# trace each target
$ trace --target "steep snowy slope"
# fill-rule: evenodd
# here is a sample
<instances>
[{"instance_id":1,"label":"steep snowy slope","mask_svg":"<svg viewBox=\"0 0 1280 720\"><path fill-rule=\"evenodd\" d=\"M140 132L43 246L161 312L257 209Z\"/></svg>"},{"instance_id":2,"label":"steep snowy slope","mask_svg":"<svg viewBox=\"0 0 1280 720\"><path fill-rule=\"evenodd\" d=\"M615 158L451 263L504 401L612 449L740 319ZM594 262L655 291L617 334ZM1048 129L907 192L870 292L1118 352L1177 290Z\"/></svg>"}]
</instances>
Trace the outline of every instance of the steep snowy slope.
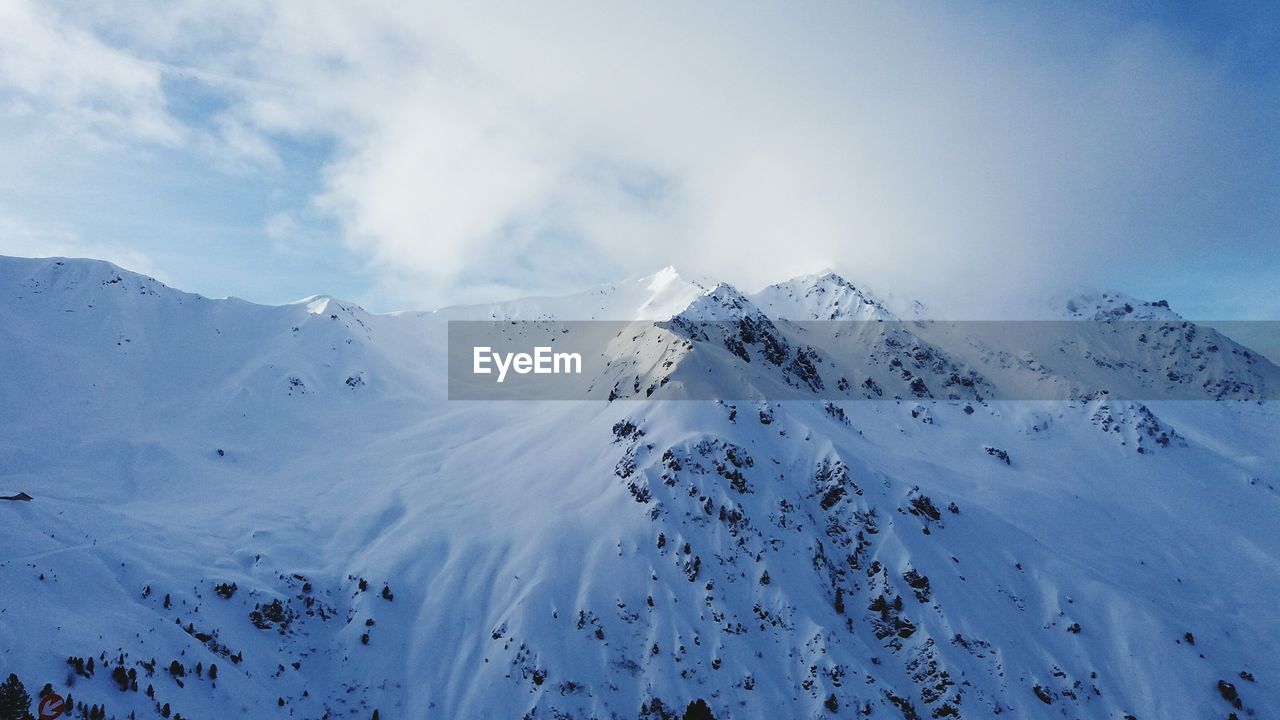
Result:
<instances>
[{"instance_id":1,"label":"steep snowy slope","mask_svg":"<svg viewBox=\"0 0 1280 720\"><path fill-rule=\"evenodd\" d=\"M1101 322L1080 323L1077 347L1124 362L1083 380L1117 385L1137 373L1189 372L1202 400L1129 402L1115 392L1037 402L989 401L990 393L1042 374L1079 381L1079 362L1051 364L1061 346L1008 350L1008 335L975 337L899 323L834 275L799 279L749 297L724 284L683 282L673 271L575 296L380 316L327 297L276 308L189 295L99 261L0 258L0 487L27 491L31 502L0 501L0 671L18 673L34 696L44 683L114 717L277 717L670 717L702 698L717 717L1187 717L1268 716L1280 703L1274 598L1280 591L1280 443L1272 398L1277 368L1205 328L1142 342ZM650 319L614 345L616 402L463 402L446 400L446 320ZM821 320L849 311L863 334L823 335ZM737 401L744 383L765 393L805 393L809 401ZM691 398L733 389L726 401L665 402L678 386ZM864 375L882 388L876 402L861 401ZM944 397L949 376L974 379ZM917 397L903 371L930 390Z\"/></svg>"}]
</instances>

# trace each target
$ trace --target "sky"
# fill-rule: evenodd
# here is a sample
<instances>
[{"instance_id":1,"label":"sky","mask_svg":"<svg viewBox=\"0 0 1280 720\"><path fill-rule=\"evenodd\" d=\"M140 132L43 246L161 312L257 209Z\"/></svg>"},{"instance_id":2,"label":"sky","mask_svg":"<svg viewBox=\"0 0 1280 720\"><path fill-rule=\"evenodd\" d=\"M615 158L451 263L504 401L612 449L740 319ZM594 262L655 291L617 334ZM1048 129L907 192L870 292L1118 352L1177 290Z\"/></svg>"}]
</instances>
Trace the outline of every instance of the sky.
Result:
<instances>
[{"instance_id":1,"label":"sky","mask_svg":"<svg viewBox=\"0 0 1280 720\"><path fill-rule=\"evenodd\" d=\"M686 273L731 281L748 291L803 273L831 269L872 290L917 297L956 316L1005 317L1033 297L1114 288L1145 299L1168 299L1185 317L1280 320L1280 5L1264 3L792 3L770 2L542 3L264 2L249 0L99 3L0 1L0 255L101 257L192 292L275 303L328 293L382 312L566 292L675 267Z\"/></svg>"}]
</instances>

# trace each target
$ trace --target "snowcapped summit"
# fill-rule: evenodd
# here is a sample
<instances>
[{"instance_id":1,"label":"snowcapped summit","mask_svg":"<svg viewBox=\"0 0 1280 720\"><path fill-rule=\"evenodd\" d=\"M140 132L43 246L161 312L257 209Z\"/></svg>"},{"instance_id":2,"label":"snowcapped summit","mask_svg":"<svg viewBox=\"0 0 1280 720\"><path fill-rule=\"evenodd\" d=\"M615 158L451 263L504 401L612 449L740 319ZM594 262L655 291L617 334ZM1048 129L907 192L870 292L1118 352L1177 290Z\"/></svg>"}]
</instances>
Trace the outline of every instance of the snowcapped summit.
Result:
<instances>
[{"instance_id":1,"label":"snowcapped summit","mask_svg":"<svg viewBox=\"0 0 1280 720\"><path fill-rule=\"evenodd\" d=\"M894 315L879 302L834 272L801 276L767 287L751 296L753 301L772 316L793 320L895 320Z\"/></svg>"},{"instance_id":2,"label":"snowcapped summit","mask_svg":"<svg viewBox=\"0 0 1280 720\"><path fill-rule=\"evenodd\" d=\"M195 297L168 287L154 278L127 270L107 261L94 259L57 257L41 258L24 258L0 256L0 289L27 297L34 295L49 295L69 302L78 297L97 296L102 289L112 290L112 294L100 297L117 299L126 295L155 297L163 293L175 296Z\"/></svg>"},{"instance_id":3,"label":"snowcapped summit","mask_svg":"<svg viewBox=\"0 0 1280 720\"><path fill-rule=\"evenodd\" d=\"M711 284L686 278L673 267L669 266L651 275L617 283L599 286L568 295L531 297L489 304L447 307L427 314L442 319L459 320L667 320L710 289Z\"/></svg>"},{"instance_id":4,"label":"snowcapped summit","mask_svg":"<svg viewBox=\"0 0 1280 720\"><path fill-rule=\"evenodd\" d=\"M708 283L704 280L694 280L685 278L672 266L668 266L653 275L634 281L635 286L644 288L644 292L637 293L634 297L640 301L633 311L632 319L667 319L680 311L682 305L686 306L699 291L704 291ZM620 296L628 296L635 291L624 288L619 289Z\"/></svg>"},{"instance_id":5,"label":"snowcapped summit","mask_svg":"<svg viewBox=\"0 0 1280 720\"><path fill-rule=\"evenodd\" d=\"M291 302L287 307L303 307L311 316L326 316L333 320L341 317L353 320L363 325L372 315L359 305L327 295L313 295Z\"/></svg>"},{"instance_id":6,"label":"snowcapped summit","mask_svg":"<svg viewBox=\"0 0 1280 720\"><path fill-rule=\"evenodd\" d=\"M720 283L693 300L674 317L689 321L701 322L735 321L744 317L761 318L764 314L753 302L733 286L727 283Z\"/></svg>"},{"instance_id":7,"label":"snowcapped summit","mask_svg":"<svg viewBox=\"0 0 1280 720\"><path fill-rule=\"evenodd\" d=\"M1141 301L1123 293L1110 291L1097 293L1081 294L1062 301L1061 308L1067 318L1098 321L1115 320L1148 321L1175 321L1183 319L1164 300L1150 301Z\"/></svg>"}]
</instances>

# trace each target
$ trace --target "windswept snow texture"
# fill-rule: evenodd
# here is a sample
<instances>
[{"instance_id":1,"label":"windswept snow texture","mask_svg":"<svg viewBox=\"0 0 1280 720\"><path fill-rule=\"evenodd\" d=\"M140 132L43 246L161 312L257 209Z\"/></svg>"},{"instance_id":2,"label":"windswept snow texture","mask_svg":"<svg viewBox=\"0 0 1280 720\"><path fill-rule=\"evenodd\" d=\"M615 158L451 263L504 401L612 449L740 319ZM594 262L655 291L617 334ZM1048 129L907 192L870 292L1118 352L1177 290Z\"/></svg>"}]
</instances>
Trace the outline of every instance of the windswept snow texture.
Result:
<instances>
[{"instance_id":1,"label":"windswept snow texture","mask_svg":"<svg viewBox=\"0 0 1280 720\"><path fill-rule=\"evenodd\" d=\"M679 717L700 698L717 718L935 717L1106 718L1272 717L1280 706L1280 469L1280 427L1273 404L1208 390L1204 401L1134 404L1094 396L1056 402L985 403L970 395L947 401L882 387L881 402L745 403L630 401L511 403L446 401L444 347L446 319L695 319L729 309L751 319L753 354L782 320L904 318L836 275L799 278L748 297L727 286L684 281L674 271L565 298L544 298L427 313L376 315L327 297L276 308L190 295L100 261L2 258L0 262L0 487L30 494L32 501L0 501L0 671L18 673L33 696L45 684L108 717L277 718L648 718ZM1047 361L942 338L910 338L942 361L986 375L1041 372ZM682 383L744 372L738 354L667 357ZM1075 299L1062 318L1132 311L1163 319L1169 308L1111 296ZM1197 372L1275 374L1265 359L1225 353ZM1130 363L1182 363L1208 331ZM753 363L753 372L802 381L790 363Z\"/></svg>"}]
</instances>

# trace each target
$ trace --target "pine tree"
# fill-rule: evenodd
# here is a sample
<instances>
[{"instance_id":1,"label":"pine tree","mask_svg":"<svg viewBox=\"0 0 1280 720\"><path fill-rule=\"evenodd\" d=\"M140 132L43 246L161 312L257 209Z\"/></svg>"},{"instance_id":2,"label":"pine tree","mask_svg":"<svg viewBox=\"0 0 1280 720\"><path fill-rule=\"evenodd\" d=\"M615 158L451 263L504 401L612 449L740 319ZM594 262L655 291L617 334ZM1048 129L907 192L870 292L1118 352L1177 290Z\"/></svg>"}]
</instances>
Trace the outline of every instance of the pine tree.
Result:
<instances>
[{"instance_id":1,"label":"pine tree","mask_svg":"<svg viewBox=\"0 0 1280 720\"><path fill-rule=\"evenodd\" d=\"M112 671L112 678L117 684L121 692L127 691L129 687L129 679L128 674L123 666L116 666Z\"/></svg>"},{"instance_id":2,"label":"pine tree","mask_svg":"<svg viewBox=\"0 0 1280 720\"><path fill-rule=\"evenodd\" d=\"M705 700L699 698L689 703L684 716L684 720L716 720Z\"/></svg>"},{"instance_id":3,"label":"pine tree","mask_svg":"<svg viewBox=\"0 0 1280 720\"><path fill-rule=\"evenodd\" d=\"M35 720L30 711L30 697L19 678L14 674L10 674L7 680L0 687L0 720Z\"/></svg>"}]
</instances>

